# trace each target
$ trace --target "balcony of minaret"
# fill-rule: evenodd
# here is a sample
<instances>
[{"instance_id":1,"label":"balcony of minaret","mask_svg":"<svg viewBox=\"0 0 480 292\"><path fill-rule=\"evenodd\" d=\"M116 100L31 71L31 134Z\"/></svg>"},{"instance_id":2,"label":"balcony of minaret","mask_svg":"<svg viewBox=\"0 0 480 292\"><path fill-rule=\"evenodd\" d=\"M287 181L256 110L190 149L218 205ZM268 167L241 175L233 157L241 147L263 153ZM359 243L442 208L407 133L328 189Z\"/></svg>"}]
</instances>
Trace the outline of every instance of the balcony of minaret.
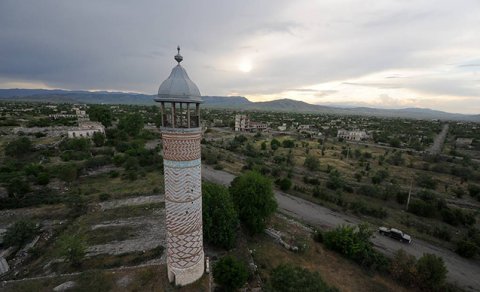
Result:
<instances>
[{"instance_id":1,"label":"balcony of minaret","mask_svg":"<svg viewBox=\"0 0 480 292\"><path fill-rule=\"evenodd\" d=\"M199 103L171 102L161 102L162 127L169 128L196 128L200 127L200 112Z\"/></svg>"}]
</instances>

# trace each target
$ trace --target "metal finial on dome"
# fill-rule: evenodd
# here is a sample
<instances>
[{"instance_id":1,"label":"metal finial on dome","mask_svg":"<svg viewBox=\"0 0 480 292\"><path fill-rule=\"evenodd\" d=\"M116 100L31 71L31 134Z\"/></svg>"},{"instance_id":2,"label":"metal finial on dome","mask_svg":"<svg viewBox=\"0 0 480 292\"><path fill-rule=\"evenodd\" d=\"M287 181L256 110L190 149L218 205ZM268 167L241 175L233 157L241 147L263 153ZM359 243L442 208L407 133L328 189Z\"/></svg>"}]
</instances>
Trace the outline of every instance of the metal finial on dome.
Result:
<instances>
[{"instance_id":1,"label":"metal finial on dome","mask_svg":"<svg viewBox=\"0 0 480 292\"><path fill-rule=\"evenodd\" d=\"M183 58L180 54L180 48L181 47L177 46L177 52L178 52L176 56L173 58L179 63L180 65L180 63L183 59Z\"/></svg>"}]
</instances>

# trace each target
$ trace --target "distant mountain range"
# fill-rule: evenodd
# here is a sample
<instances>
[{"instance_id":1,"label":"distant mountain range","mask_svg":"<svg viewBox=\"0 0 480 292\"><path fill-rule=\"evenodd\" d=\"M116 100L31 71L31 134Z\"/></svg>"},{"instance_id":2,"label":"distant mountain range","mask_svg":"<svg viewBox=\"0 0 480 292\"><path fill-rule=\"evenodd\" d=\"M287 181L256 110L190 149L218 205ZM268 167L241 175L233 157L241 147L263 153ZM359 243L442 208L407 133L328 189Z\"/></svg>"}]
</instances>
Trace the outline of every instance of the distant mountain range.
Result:
<instances>
[{"instance_id":1,"label":"distant mountain range","mask_svg":"<svg viewBox=\"0 0 480 292\"><path fill-rule=\"evenodd\" d=\"M300 101L288 99L281 99L264 102L253 102L242 96L203 96L204 103L204 107L244 110L280 111L314 113L323 113L349 115L358 115L388 117L400 117L416 119L431 119L454 120L471 121L480 122L480 114L472 115L458 114L423 108L384 109L364 107L357 107L349 108L329 106L315 105ZM40 89L0 89L0 100L64 103L118 104L154 105L153 95L140 94L134 93L95 91L96 92L87 91L48 90Z\"/></svg>"}]
</instances>

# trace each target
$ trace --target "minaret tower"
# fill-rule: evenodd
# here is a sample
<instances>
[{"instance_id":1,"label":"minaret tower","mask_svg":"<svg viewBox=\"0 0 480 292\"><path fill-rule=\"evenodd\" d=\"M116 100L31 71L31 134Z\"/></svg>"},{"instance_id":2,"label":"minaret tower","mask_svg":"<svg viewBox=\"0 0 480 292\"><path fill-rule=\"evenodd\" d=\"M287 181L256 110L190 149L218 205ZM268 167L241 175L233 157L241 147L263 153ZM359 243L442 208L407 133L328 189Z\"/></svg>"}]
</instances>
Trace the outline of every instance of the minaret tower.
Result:
<instances>
[{"instance_id":1,"label":"minaret tower","mask_svg":"<svg viewBox=\"0 0 480 292\"><path fill-rule=\"evenodd\" d=\"M186 285L199 279L204 274L204 261L202 219L201 166L201 136L200 113L201 94L198 88L189 78L185 70L179 63L184 59L180 54L180 48L177 46L178 54L174 57L178 63L172 70L170 76L159 86L158 97L153 100L160 103L162 120L161 129L163 144L166 218L167 242L167 267L169 281L179 285Z\"/></svg>"}]
</instances>

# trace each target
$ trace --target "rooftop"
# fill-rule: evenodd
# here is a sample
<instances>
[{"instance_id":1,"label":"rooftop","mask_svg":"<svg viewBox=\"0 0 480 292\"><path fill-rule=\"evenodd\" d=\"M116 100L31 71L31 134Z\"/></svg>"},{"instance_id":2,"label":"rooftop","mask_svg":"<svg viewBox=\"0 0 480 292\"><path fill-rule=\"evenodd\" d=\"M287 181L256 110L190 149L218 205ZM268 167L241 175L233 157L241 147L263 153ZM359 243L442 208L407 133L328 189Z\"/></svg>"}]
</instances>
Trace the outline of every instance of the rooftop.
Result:
<instances>
[{"instance_id":1,"label":"rooftop","mask_svg":"<svg viewBox=\"0 0 480 292\"><path fill-rule=\"evenodd\" d=\"M201 98L201 94L198 88L190 79L186 71L180 64L183 58L180 54L180 49L181 48L177 47L178 53L175 57L175 59L178 63L172 70L170 75L160 86L158 92L158 97L153 100L160 102L193 102L198 103L202 102Z\"/></svg>"}]
</instances>

